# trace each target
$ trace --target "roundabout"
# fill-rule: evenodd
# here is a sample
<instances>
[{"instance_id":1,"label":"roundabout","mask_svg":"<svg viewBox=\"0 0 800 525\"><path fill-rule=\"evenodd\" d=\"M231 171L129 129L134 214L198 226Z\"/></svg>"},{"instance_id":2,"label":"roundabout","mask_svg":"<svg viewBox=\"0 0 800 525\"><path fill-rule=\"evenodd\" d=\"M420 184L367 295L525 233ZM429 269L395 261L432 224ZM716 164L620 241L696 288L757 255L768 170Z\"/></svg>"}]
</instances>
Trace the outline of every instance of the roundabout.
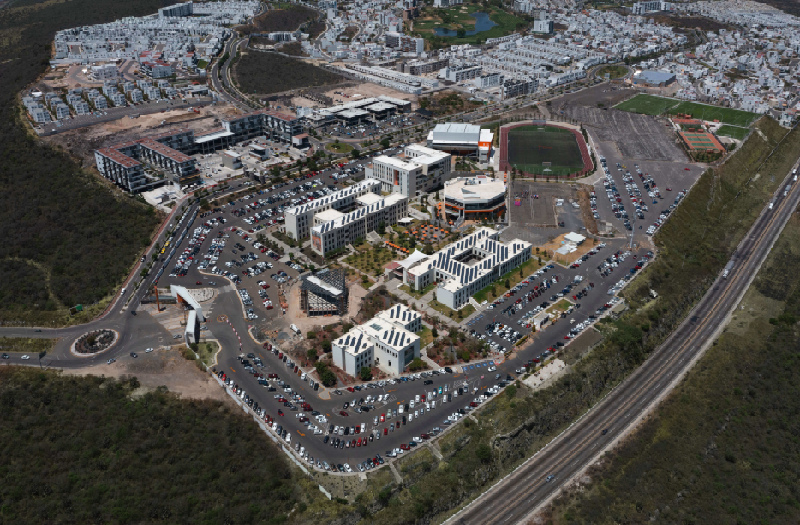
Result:
<instances>
[{"instance_id":1,"label":"roundabout","mask_svg":"<svg viewBox=\"0 0 800 525\"><path fill-rule=\"evenodd\" d=\"M116 344L119 339L119 332L109 329L97 329L83 334L74 341L70 348L71 353L76 356L83 357L93 357L110 349Z\"/></svg>"}]
</instances>

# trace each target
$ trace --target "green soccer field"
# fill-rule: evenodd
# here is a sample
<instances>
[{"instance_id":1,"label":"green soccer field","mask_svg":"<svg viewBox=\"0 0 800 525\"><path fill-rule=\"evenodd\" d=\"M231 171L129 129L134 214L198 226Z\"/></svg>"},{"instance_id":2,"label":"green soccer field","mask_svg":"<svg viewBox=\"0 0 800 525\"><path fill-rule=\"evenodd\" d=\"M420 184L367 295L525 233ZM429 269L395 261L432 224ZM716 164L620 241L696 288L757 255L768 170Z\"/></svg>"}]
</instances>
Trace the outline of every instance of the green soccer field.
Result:
<instances>
[{"instance_id":1,"label":"green soccer field","mask_svg":"<svg viewBox=\"0 0 800 525\"><path fill-rule=\"evenodd\" d=\"M580 149L575 137L571 131L555 127L521 126L508 131L508 162L519 170L529 174L546 175L567 175L580 171L584 167ZM550 162L551 166L547 168L543 167L543 162Z\"/></svg>"},{"instance_id":2,"label":"green soccer field","mask_svg":"<svg viewBox=\"0 0 800 525\"><path fill-rule=\"evenodd\" d=\"M720 122L734 126L744 127L748 127L758 115L754 113L728 108L713 106L691 102L682 102L668 111L672 114L689 114L694 118L710 121L713 120L719 120Z\"/></svg>"},{"instance_id":3,"label":"green soccer field","mask_svg":"<svg viewBox=\"0 0 800 525\"><path fill-rule=\"evenodd\" d=\"M651 115L660 115L680 103L676 100L644 94L640 94L615 106L616 109L629 112Z\"/></svg>"},{"instance_id":4,"label":"green soccer field","mask_svg":"<svg viewBox=\"0 0 800 525\"><path fill-rule=\"evenodd\" d=\"M660 115L666 113L670 115L683 114L688 114L695 118L711 121L716 120L729 125L747 128L758 116L757 114L740 110L709 105L686 101L680 101L673 99L644 94L640 94L615 106L616 109L629 112L651 115Z\"/></svg>"}]
</instances>

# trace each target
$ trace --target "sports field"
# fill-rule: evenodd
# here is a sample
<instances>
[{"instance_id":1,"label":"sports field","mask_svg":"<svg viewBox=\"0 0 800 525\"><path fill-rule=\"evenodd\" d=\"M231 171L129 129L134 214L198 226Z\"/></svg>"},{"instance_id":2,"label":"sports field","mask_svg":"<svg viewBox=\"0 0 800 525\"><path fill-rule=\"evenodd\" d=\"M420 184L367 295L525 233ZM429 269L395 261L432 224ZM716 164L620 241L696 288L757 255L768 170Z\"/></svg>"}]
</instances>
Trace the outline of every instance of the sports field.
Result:
<instances>
[{"instance_id":1,"label":"sports field","mask_svg":"<svg viewBox=\"0 0 800 525\"><path fill-rule=\"evenodd\" d=\"M731 126L727 125L721 125L717 132L717 135L733 137L732 138L736 139L741 140L745 138L749 130L747 128Z\"/></svg>"},{"instance_id":2,"label":"sports field","mask_svg":"<svg viewBox=\"0 0 800 525\"><path fill-rule=\"evenodd\" d=\"M617 105L616 109L631 112L651 115L670 114L688 114L695 118L710 121L716 120L733 126L748 127L758 116L757 114L740 110L709 105L660 97L644 94L640 94Z\"/></svg>"},{"instance_id":3,"label":"sports field","mask_svg":"<svg viewBox=\"0 0 800 525\"><path fill-rule=\"evenodd\" d=\"M508 162L519 170L529 174L546 175L568 175L579 171L584 168L582 153L575 136L570 130L549 126L520 126L509 130L508 135ZM544 162L551 162L549 167L542 166Z\"/></svg>"},{"instance_id":4,"label":"sports field","mask_svg":"<svg viewBox=\"0 0 800 525\"><path fill-rule=\"evenodd\" d=\"M615 106L616 109L633 113L637 113L651 115L659 115L671 108L678 105L679 101L672 99L643 94L639 94Z\"/></svg>"}]
</instances>

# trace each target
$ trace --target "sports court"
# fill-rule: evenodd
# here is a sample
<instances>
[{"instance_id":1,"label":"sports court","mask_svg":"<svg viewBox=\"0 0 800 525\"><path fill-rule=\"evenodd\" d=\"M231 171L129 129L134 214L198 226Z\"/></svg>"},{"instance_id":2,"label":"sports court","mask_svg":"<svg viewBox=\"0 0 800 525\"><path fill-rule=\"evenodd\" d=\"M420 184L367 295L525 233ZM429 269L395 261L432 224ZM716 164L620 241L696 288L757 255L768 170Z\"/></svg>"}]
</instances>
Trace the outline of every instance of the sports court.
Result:
<instances>
[{"instance_id":1,"label":"sports court","mask_svg":"<svg viewBox=\"0 0 800 525\"><path fill-rule=\"evenodd\" d=\"M514 168L529 175L554 176L567 176L581 173L585 168L588 156L582 136L575 130L546 124L544 122L503 128L501 134L501 169ZM587 166L591 166L590 159Z\"/></svg>"}]
</instances>

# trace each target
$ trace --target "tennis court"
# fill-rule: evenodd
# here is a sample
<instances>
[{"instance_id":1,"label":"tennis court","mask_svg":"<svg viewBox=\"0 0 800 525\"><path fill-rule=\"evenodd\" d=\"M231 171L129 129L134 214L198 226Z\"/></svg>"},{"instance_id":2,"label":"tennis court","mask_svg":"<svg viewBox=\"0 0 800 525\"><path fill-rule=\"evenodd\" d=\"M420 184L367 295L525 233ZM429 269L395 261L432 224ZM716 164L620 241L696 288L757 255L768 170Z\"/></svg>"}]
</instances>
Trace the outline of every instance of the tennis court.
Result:
<instances>
[{"instance_id":1,"label":"tennis court","mask_svg":"<svg viewBox=\"0 0 800 525\"><path fill-rule=\"evenodd\" d=\"M531 126L517 126L509 130L507 135L508 163L519 170L528 174L561 176L573 174L584 169L584 161L581 149L572 130L550 126Z\"/></svg>"}]
</instances>

